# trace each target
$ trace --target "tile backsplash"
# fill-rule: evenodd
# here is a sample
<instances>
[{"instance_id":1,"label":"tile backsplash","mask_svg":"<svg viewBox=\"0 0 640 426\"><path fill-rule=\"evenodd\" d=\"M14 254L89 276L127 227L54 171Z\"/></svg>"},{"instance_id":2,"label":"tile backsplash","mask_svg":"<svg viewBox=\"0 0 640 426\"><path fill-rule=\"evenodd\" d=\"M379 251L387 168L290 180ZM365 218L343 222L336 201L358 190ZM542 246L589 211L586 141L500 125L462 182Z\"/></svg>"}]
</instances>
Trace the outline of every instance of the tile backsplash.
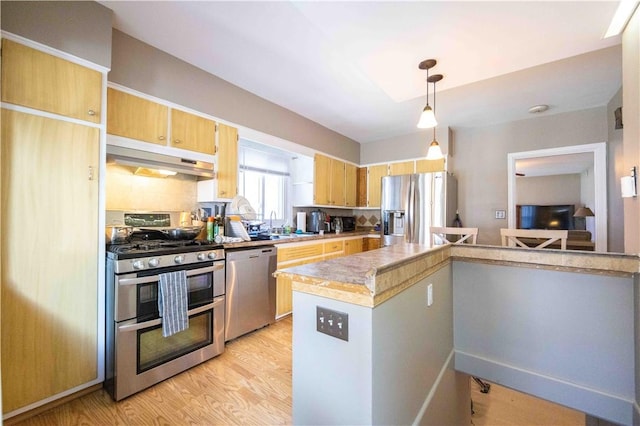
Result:
<instances>
[{"instance_id":1,"label":"tile backsplash","mask_svg":"<svg viewBox=\"0 0 640 426\"><path fill-rule=\"evenodd\" d=\"M197 207L196 194L197 188L195 176L180 174L170 177L163 178L147 177L134 175L135 168L113 164L108 164L106 170L106 202L107 210L154 211L191 211Z\"/></svg>"}]
</instances>

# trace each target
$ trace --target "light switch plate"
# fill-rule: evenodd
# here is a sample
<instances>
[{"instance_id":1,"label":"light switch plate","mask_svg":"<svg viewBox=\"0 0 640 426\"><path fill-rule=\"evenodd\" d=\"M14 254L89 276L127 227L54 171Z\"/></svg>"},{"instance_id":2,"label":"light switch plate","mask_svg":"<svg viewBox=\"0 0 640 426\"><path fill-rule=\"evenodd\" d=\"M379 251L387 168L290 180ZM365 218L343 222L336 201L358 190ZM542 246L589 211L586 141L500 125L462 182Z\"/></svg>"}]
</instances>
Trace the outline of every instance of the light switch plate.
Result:
<instances>
[{"instance_id":1,"label":"light switch plate","mask_svg":"<svg viewBox=\"0 0 640 426\"><path fill-rule=\"evenodd\" d=\"M343 340L348 341L348 334L349 330L348 323L348 314L346 313L336 311L318 306L316 306L316 319L317 331Z\"/></svg>"},{"instance_id":2,"label":"light switch plate","mask_svg":"<svg viewBox=\"0 0 640 426\"><path fill-rule=\"evenodd\" d=\"M430 283L427 288L427 306L430 307L433 303L433 285L434 284Z\"/></svg>"},{"instance_id":3,"label":"light switch plate","mask_svg":"<svg viewBox=\"0 0 640 426\"><path fill-rule=\"evenodd\" d=\"M498 219L505 219L506 217L506 211L504 210L496 210L495 213L495 218Z\"/></svg>"}]
</instances>

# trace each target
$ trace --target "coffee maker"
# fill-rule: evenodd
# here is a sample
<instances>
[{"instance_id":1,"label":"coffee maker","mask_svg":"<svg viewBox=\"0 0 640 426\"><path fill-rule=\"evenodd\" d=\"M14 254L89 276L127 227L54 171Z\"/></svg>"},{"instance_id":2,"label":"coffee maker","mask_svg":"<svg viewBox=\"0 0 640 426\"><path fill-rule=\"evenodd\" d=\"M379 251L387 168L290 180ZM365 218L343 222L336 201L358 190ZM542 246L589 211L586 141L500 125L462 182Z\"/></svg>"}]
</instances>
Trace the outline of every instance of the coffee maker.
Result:
<instances>
[{"instance_id":1,"label":"coffee maker","mask_svg":"<svg viewBox=\"0 0 640 426\"><path fill-rule=\"evenodd\" d=\"M317 210L309 213L307 217L307 232L319 233L321 230L325 230L326 214L322 210Z\"/></svg>"}]
</instances>

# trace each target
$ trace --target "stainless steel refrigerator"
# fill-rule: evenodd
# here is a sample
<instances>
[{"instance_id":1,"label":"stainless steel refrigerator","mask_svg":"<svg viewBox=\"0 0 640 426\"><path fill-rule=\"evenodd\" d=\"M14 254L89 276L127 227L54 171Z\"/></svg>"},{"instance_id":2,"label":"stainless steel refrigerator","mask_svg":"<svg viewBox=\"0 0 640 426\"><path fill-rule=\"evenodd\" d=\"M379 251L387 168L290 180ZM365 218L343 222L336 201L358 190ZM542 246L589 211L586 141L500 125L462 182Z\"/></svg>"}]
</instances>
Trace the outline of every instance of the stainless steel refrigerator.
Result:
<instances>
[{"instance_id":1,"label":"stainless steel refrigerator","mask_svg":"<svg viewBox=\"0 0 640 426\"><path fill-rule=\"evenodd\" d=\"M452 226L457 206L457 182L454 176L446 172L438 172L395 176L387 176L382 178L381 210L381 243L385 246L405 242L431 245L430 226Z\"/></svg>"}]
</instances>

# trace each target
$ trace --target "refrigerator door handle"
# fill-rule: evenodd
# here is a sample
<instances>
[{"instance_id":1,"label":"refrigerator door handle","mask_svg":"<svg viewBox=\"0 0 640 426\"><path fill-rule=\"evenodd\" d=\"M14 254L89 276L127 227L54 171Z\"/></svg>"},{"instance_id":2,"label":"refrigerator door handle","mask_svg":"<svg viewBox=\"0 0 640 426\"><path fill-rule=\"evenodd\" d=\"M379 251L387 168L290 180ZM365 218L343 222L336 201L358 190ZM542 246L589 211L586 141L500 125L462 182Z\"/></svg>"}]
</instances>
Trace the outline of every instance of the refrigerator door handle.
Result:
<instances>
[{"instance_id":1,"label":"refrigerator door handle","mask_svg":"<svg viewBox=\"0 0 640 426\"><path fill-rule=\"evenodd\" d=\"M415 183L413 179L410 179L409 185L407 211L405 214L405 242L414 242L415 228L416 219L415 204Z\"/></svg>"}]
</instances>

